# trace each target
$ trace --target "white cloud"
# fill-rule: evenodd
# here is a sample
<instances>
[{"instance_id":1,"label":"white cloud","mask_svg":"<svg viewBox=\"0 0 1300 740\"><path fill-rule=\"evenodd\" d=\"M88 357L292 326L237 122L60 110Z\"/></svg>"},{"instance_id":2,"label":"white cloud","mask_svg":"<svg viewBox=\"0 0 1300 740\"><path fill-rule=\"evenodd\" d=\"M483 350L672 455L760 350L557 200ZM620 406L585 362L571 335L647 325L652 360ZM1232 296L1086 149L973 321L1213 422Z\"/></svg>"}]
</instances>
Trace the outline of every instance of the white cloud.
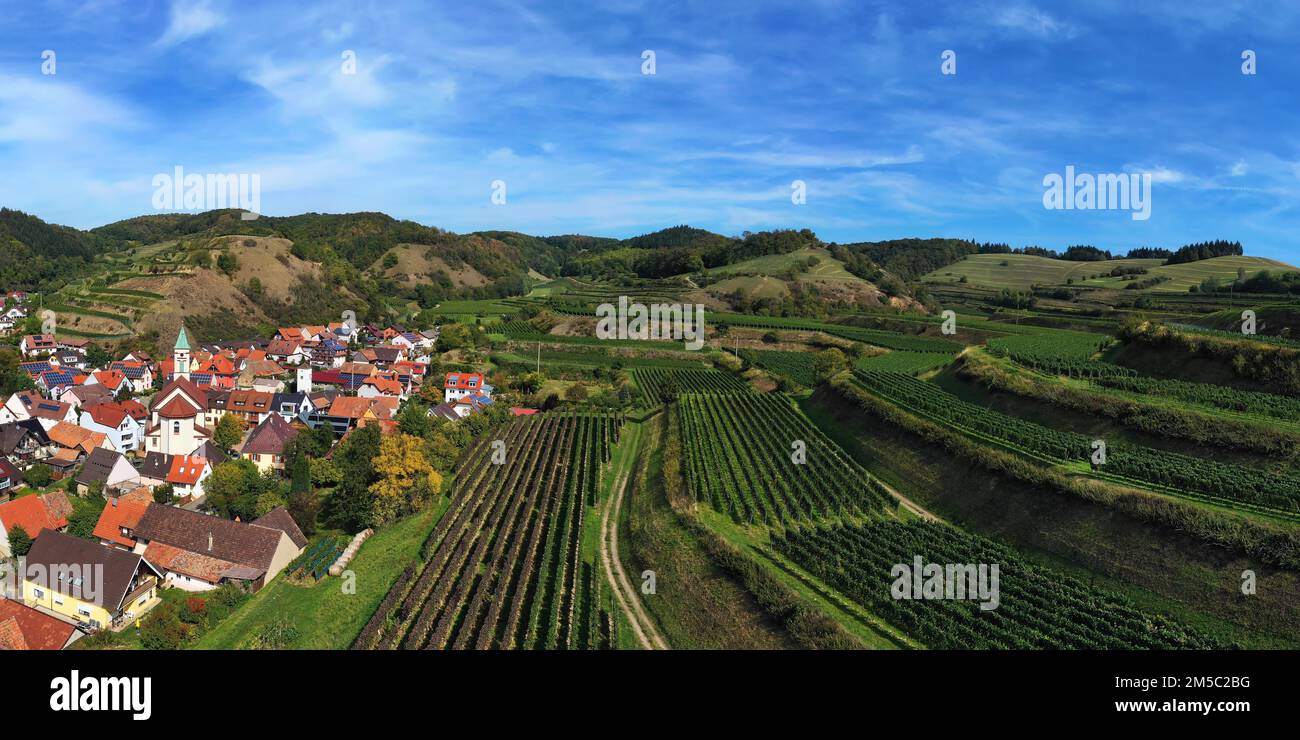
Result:
<instances>
[{"instance_id":1,"label":"white cloud","mask_svg":"<svg viewBox=\"0 0 1300 740\"><path fill-rule=\"evenodd\" d=\"M1249 168L1245 160L1239 160L1233 164L1229 172L1230 176L1237 177L1243 176L1248 173Z\"/></svg>"},{"instance_id":2,"label":"white cloud","mask_svg":"<svg viewBox=\"0 0 1300 740\"><path fill-rule=\"evenodd\" d=\"M175 45L212 30L225 22L225 17L211 8L208 0L174 0L171 6L169 26L156 43L163 47Z\"/></svg>"},{"instance_id":3,"label":"white cloud","mask_svg":"<svg viewBox=\"0 0 1300 740\"><path fill-rule=\"evenodd\" d=\"M1061 36L1067 38L1073 37L1078 31L1072 24L1062 21L1031 5L1024 4L999 8L993 12L991 20L994 25L1003 29L1024 33L1041 38Z\"/></svg>"}]
</instances>

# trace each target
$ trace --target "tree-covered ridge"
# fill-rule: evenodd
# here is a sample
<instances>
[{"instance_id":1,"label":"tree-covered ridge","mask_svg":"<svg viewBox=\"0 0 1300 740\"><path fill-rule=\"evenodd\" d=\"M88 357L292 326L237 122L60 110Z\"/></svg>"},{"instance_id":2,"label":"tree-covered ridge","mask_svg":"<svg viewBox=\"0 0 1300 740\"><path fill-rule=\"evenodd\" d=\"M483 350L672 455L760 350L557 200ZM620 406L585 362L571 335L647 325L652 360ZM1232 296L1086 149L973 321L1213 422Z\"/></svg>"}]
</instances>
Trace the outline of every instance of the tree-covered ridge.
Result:
<instances>
[{"instance_id":1,"label":"tree-covered ridge","mask_svg":"<svg viewBox=\"0 0 1300 740\"><path fill-rule=\"evenodd\" d=\"M1166 264L1180 264L1226 256L1240 256L1244 254L1243 248L1240 242L1223 240L1213 240L1184 246L1177 250L1169 258Z\"/></svg>"},{"instance_id":2,"label":"tree-covered ridge","mask_svg":"<svg viewBox=\"0 0 1300 740\"><path fill-rule=\"evenodd\" d=\"M110 238L104 238L69 227L49 224L34 216L13 209L0 208L0 284L7 289L39 290L58 287L68 277L84 271L97 253L119 248L121 244Z\"/></svg>"},{"instance_id":3,"label":"tree-covered ridge","mask_svg":"<svg viewBox=\"0 0 1300 740\"><path fill-rule=\"evenodd\" d=\"M656 279L718 267L767 255L784 254L808 247L817 247L823 244L811 230L779 230L760 232L745 232L739 237L728 237L684 226L680 226L621 241L572 259L565 266L564 275L604 279L633 277Z\"/></svg>"}]
</instances>

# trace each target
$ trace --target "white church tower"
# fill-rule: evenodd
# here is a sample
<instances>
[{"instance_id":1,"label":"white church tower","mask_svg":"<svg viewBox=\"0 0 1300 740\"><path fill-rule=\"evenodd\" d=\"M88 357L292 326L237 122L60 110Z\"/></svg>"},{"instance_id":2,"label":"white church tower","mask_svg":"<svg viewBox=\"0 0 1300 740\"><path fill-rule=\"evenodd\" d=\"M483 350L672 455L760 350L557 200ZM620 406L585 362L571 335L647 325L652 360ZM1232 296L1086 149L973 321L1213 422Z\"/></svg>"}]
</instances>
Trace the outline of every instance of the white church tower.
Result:
<instances>
[{"instance_id":1,"label":"white church tower","mask_svg":"<svg viewBox=\"0 0 1300 740\"><path fill-rule=\"evenodd\" d=\"M296 392L301 393L310 393L312 390L312 385L313 371L311 367L299 367L296 372Z\"/></svg>"},{"instance_id":2,"label":"white church tower","mask_svg":"<svg viewBox=\"0 0 1300 740\"><path fill-rule=\"evenodd\" d=\"M186 330L182 324L175 343L172 356L173 362L173 379L183 378L188 380L190 368L190 345Z\"/></svg>"}]
</instances>

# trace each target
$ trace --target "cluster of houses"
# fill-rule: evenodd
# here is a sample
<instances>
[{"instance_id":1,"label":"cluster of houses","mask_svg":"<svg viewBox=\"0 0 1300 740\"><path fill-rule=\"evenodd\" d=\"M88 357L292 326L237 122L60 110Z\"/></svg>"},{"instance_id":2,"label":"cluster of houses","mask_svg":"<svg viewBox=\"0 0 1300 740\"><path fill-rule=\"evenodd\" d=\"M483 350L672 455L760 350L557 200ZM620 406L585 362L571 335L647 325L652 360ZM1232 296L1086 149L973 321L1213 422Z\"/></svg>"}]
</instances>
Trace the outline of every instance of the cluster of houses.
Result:
<instances>
[{"instance_id":1,"label":"cluster of houses","mask_svg":"<svg viewBox=\"0 0 1300 740\"><path fill-rule=\"evenodd\" d=\"M128 626L159 602L159 589L209 590L231 582L251 591L261 588L303 551L308 541L286 510L279 508L252 522L231 521L205 512L205 483L216 465L237 455L265 471L283 471L286 446L303 430L326 426L338 437L371 423L391 432L402 401L422 390L438 333L342 324L280 328L270 340L195 344L182 326L169 356L160 361L136 351L101 368L87 367L85 341L46 335L23 336L19 344L25 370L37 390L16 392L0 406L0 558L11 559L9 533L20 527L33 539L21 578L0 591L0 649L60 648L85 633ZM493 389L479 373L448 372L441 380L442 401L429 414L454 421L491 405ZM73 509L69 495L101 495L107 500L91 541L65 533ZM234 449L222 449L214 438L218 422L230 415L239 420L244 437ZM23 483L36 465L47 467L50 480L65 481L42 492ZM155 488L171 486L171 503L155 502ZM66 573L68 565L100 574L93 585L85 573Z\"/></svg>"}]
</instances>

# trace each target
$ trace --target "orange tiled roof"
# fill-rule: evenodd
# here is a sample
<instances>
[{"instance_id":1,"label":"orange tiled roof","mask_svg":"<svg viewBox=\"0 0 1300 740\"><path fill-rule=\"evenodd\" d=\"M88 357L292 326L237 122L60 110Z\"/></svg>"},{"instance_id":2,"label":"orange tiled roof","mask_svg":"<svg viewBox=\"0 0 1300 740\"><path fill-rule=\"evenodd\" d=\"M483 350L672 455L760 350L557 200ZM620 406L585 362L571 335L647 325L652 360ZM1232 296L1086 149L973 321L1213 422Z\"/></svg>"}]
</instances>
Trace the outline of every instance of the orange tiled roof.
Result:
<instances>
[{"instance_id":1,"label":"orange tiled roof","mask_svg":"<svg viewBox=\"0 0 1300 740\"><path fill-rule=\"evenodd\" d=\"M44 496L28 495L0 505L0 522L4 522L5 530L10 531L16 526L21 526L33 540L45 529L58 530L67 526L68 522L65 514L61 515L52 509Z\"/></svg>"},{"instance_id":2,"label":"orange tiled roof","mask_svg":"<svg viewBox=\"0 0 1300 740\"><path fill-rule=\"evenodd\" d=\"M134 547L135 539L122 535L122 528L133 530L150 504L138 500L115 497L108 500L94 529L94 535L102 540L114 542L128 548Z\"/></svg>"}]
</instances>

